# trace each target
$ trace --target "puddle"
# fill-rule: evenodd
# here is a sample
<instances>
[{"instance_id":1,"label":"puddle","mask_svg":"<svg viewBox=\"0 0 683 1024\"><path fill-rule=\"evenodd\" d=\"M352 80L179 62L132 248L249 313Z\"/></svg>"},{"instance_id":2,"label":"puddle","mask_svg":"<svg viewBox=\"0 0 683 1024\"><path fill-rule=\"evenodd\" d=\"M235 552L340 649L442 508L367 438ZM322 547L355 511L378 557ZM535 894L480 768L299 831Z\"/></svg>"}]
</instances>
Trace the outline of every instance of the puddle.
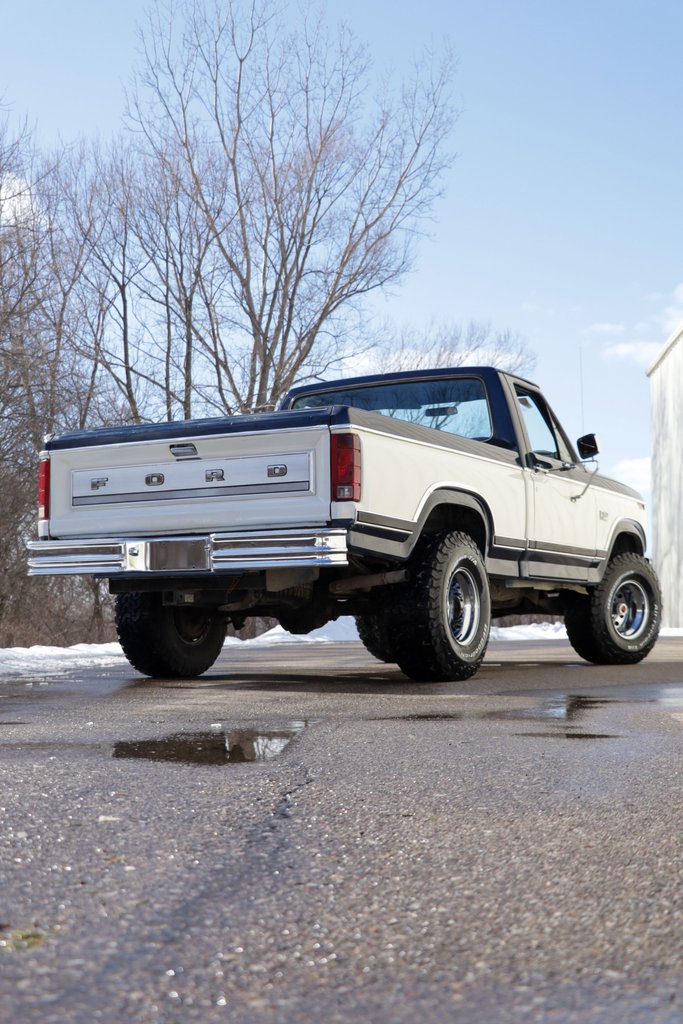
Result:
<instances>
[{"instance_id":1,"label":"puddle","mask_svg":"<svg viewBox=\"0 0 683 1024\"><path fill-rule=\"evenodd\" d=\"M616 735L585 731L581 729L586 717L594 710L616 703L625 703L625 701L606 697L590 697L579 695L555 696L547 698L537 705L525 708L497 709L486 711L468 711L418 714L379 719L385 721L431 722L452 721L498 721L521 722L557 725L556 729L541 731L517 732L512 735L537 737L579 739L616 739L621 737Z\"/></svg>"},{"instance_id":2,"label":"puddle","mask_svg":"<svg viewBox=\"0 0 683 1024\"><path fill-rule=\"evenodd\" d=\"M122 741L115 744L112 755L116 758L139 759L207 765L220 765L267 762L279 756L293 739L308 726L306 722L291 722L281 729L265 730L246 728L227 731L216 731L174 734L161 739L137 741Z\"/></svg>"},{"instance_id":3,"label":"puddle","mask_svg":"<svg viewBox=\"0 0 683 1024\"><path fill-rule=\"evenodd\" d=\"M620 735L587 731L592 712L613 705L649 705L658 706L668 711L683 709L683 684L675 683L656 686L639 685L615 688L609 695L597 694L593 696L555 694L541 698L527 692L511 693L505 696L538 701L527 707L494 709L486 711L464 710L453 712L422 713L385 717L377 721L437 722L446 721L509 721L552 726L552 729L513 733L517 736L576 739L620 739Z\"/></svg>"},{"instance_id":4,"label":"puddle","mask_svg":"<svg viewBox=\"0 0 683 1024\"><path fill-rule=\"evenodd\" d=\"M484 713L484 716L494 720L533 720L567 722L577 721L591 711L617 702L608 698L577 696L547 698L542 704L530 708L496 711Z\"/></svg>"},{"instance_id":5,"label":"puddle","mask_svg":"<svg viewBox=\"0 0 683 1024\"><path fill-rule=\"evenodd\" d=\"M658 704L663 705L668 709L673 708L683 710L683 684L668 684L656 686L654 695L651 699Z\"/></svg>"},{"instance_id":6,"label":"puddle","mask_svg":"<svg viewBox=\"0 0 683 1024\"><path fill-rule=\"evenodd\" d=\"M581 718L590 711L618 702L608 698L576 696L548 698L538 705L526 708L498 709L487 711L467 711L415 714L378 719L383 721L402 720L414 722L425 721L474 721L527 721L531 720L572 722Z\"/></svg>"},{"instance_id":7,"label":"puddle","mask_svg":"<svg viewBox=\"0 0 683 1024\"><path fill-rule=\"evenodd\" d=\"M616 739L623 738L615 734L608 734L566 731L562 730L555 731L536 731L520 732L512 734L519 737L575 739L582 740L595 740Z\"/></svg>"},{"instance_id":8,"label":"puddle","mask_svg":"<svg viewBox=\"0 0 683 1024\"><path fill-rule=\"evenodd\" d=\"M397 721L420 722L455 721L479 717L479 713L458 712L432 713L386 716L374 720L377 721Z\"/></svg>"}]
</instances>

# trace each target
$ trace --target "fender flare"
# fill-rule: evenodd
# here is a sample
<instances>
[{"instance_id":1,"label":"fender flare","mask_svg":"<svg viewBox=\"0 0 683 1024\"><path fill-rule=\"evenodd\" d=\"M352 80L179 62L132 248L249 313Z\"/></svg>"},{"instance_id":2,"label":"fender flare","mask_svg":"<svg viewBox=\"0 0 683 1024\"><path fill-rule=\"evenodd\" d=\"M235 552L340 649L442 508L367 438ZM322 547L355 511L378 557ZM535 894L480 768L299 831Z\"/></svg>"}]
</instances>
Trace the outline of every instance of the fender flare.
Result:
<instances>
[{"instance_id":1,"label":"fender flare","mask_svg":"<svg viewBox=\"0 0 683 1024\"><path fill-rule=\"evenodd\" d=\"M494 536L492 515L487 505L477 494L454 487L438 487L425 497L415 521L406 521L360 513L358 518L349 531L349 550L367 555L371 554L397 561L406 561L423 535L426 524L437 508L447 506L453 509L465 509L476 516L481 525L481 538L484 558L489 551Z\"/></svg>"},{"instance_id":2,"label":"fender flare","mask_svg":"<svg viewBox=\"0 0 683 1024\"><path fill-rule=\"evenodd\" d=\"M614 557L617 538L625 534L634 538L637 542L636 552L644 556L646 548L646 538L645 531L641 524L635 520L627 519L617 520L612 529L605 551L596 552L601 561L596 567L589 570L588 584L592 586L599 584L602 580L610 561Z\"/></svg>"},{"instance_id":3,"label":"fender flare","mask_svg":"<svg viewBox=\"0 0 683 1024\"><path fill-rule=\"evenodd\" d=\"M646 548L646 538L645 531L641 524L635 520L623 519L615 523L610 535L606 550L605 559L605 566L613 556L616 541L619 536L625 534L635 537L638 543L640 549L637 553L644 555Z\"/></svg>"},{"instance_id":4,"label":"fender flare","mask_svg":"<svg viewBox=\"0 0 683 1024\"><path fill-rule=\"evenodd\" d=\"M489 551L494 535L493 517L489 506L482 497L474 492L454 487L440 487L431 492L427 497L422 506L417 520L413 547L422 535L425 525L436 508L443 506L451 506L457 508L466 508L474 512L482 522L484 532L482 553L484 558Z\"/></svg>"}]
</instances>

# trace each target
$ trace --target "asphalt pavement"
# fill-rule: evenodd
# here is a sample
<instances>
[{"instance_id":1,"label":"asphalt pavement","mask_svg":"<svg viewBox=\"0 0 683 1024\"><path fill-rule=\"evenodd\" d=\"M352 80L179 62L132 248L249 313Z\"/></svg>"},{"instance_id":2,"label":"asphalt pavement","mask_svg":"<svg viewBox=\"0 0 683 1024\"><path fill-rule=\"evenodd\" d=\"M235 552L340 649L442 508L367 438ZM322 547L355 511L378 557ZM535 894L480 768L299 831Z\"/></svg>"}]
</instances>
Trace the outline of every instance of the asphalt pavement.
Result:
<instances>
[{"instance_id":1,"label":"asphalt pavement","mask_svg":"<svg viewBox=\"0 0 683 1024\"><path fill-rule=\"evenodd\" d=\"M627 668L588 666L564 642L492 643L483 670L466 684L416 684L370 657L359 644L302 644L226 649L212 671L195 681L147 681L126 667L1 682L0 694L0 1019L53 1024L140 1022L144 1024L339 1022L495 1024L501 1022L680 1024L683 1020L683 640L663 640L643 664Z\"/></svg>"}]
</instances>

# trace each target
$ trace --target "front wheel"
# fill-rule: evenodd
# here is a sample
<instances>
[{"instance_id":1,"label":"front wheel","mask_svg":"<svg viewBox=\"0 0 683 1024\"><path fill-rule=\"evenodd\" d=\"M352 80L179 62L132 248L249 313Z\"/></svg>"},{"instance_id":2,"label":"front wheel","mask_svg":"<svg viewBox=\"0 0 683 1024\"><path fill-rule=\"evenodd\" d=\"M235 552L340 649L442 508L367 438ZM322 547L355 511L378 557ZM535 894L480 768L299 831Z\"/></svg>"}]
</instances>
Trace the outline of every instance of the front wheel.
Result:
<instances>
[{"instance_id":1,"label":"front wheel","mask_svg":"<svg viewBox=\"0 0 683 1024\"><path fill-rule=\"evenodd\" d=\"M396 611L395 628L396 645L395 656L400 669L411 679L429 681L465 680L475 674L483 660L489 639L491 607L487 574L480 551L471 537L463 532L449 532L434 536L424 545L410 582L406 585Z\"/></svg>"},{"instance_id":2,"label":"front wheel","mask_svg":"<svg viewBox=\"0 0 683 1024\"><path fill-rule=\"evenodd\" d=\"M574 602L566 612L565 623L569 640L578 654L588 661L598 664L634 664L645 658L651 651L658 637L661 613L661 595L657 577L649 562L640 555L626 553L614 557L609 563L601 582L589 595Z\"/></svg>"},{"instance_id":3,"label":"front wheel","mask_svg":"<svg viewBox=\"0 0 683 1024\"><path fill-rule=\"evenodd\" d=\"M226 623L222 619L214 617L205 609L164 605L160 593L131 592L119 594L116 600L116 629L124 653L133 667L143 674L156 678L193 677L201 674L213 665L222 648L226 633Z\"/></svg>"}]
</instances>

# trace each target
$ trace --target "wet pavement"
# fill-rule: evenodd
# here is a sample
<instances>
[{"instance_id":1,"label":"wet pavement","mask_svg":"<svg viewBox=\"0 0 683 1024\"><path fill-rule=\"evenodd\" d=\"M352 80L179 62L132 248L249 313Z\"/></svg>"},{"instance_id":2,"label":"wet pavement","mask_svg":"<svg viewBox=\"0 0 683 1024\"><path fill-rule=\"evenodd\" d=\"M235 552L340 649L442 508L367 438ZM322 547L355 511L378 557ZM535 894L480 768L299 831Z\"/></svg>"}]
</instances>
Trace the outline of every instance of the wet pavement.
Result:
<instances>
[{"instance_id":1,"label":"wet pavement","mask_svg":"<svg viewBox=\"0 0 683 1024\"><path fill-rule=\"evenodd\" d=\"M213 670L197 681L149 681L122 667L0 683L0 1018L46 1022L257 1022L326 1021L495 1023L510 1021L681 1024L683 1014L683 640L668 640L642 665L626 668L588 666L561 642L493 644L482 672L465 684L416 684L368 656L359 645L300 645L226 650Z\"/></svg>"}]
</instances>

